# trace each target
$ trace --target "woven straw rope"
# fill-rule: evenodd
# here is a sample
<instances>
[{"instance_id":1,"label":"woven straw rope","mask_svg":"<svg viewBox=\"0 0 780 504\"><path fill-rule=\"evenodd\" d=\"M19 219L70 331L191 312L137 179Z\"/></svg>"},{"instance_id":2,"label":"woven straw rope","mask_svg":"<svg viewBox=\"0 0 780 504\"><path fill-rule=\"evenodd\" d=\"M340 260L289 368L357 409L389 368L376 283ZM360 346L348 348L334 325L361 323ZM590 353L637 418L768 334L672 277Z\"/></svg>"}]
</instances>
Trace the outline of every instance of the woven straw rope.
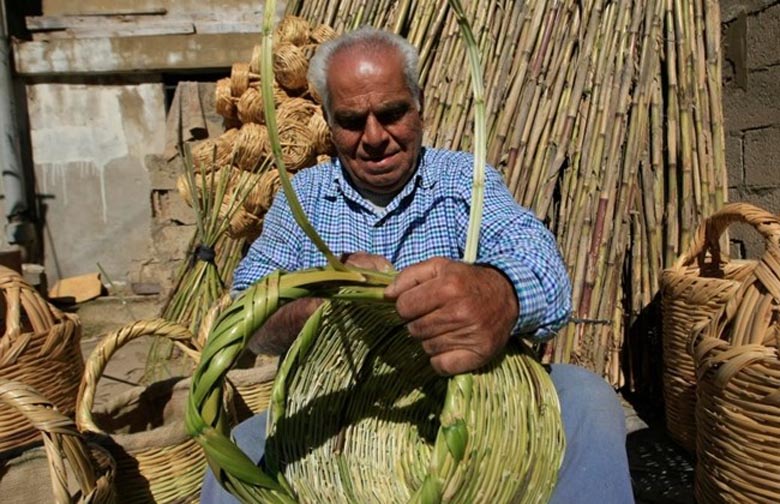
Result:
<instances>
[{"instance_id":1,"label":"woven straw rope","mask_svg":"<svg viewBox=\"0 0 780 504\"><path fill-rule=\"evenodd\" d=\"M780 473L777 468L780 457L780 336L780 246L774 242L769 242L765 253L734 295L711 322L695 335L692 343L697 375L697 402L696 406L697 440L696 496L699 502L740 502L771 503L780 502Z\"/></svg>"},{"instance_id":2,"label":"woven straw rope","mask_svg":"<svg viewBox=\"0 0 780 504\"><path fill-rule=\"evenodd\" d=\"M730 225L740 222L750 224L770 243L777 243L780 238L780 220L766 211L746 203L732 203L708 218L699 228L687 252L678 258L674 266L663 272L661 282L663 321L663 350L664 370L663 377L667 427L671 436L684 447L693 453L696 448L696 421L695 417L696 383L694 362L689 349L693 328L710 320L725 305L756 266L756 261L725 260L721 255L719 240L721 236Z\"/></svg>"},{"instance_id":3,"label":"woven straw rope","mask_svg":"<svg viewBox=\"0 0 780 504\"><path fill-rule=\"evenodd\" d=\"M253 333L282 304L305 295L355 299L362 287L371 286L377 299L392 277L385 275L314 270L282 275L276 272L249 289L223 313L204 350L202 359L193 379L186 425L220 471L223 486L246 502L403 502L427 485L430 479L443 482L440 488L457 502L544 502L551 494L564 449L557 397L548 374L513 342L498 363L474 375L474 385L451 396L447 391L453 382L434 376L418 345L414 344L394 314L392 305L328 303L310 319L285 359L274 386L272 406L273 425L266 448L267 473L258 468L235 446L226 445L227 435L215 397L221 396L223 377ZM445 392L451 400L452 417L441 418L451 426L445 430L439 422ZM512 429L505 429L511 417ZM227 469L239 463L240 469Z\"/></svg>"},{"instance_id":4,"label":"woven straw rope","mask_svg":"<svg viewBox=\"0 0 780 504\"><path fill-rule=\"evenodd\" d=\"M115 502L114 484L115 464L110 455L100 447L92 446L88 449L71 419L65 416L56 409L55 405L30 386L25 384L0 378L0 402L24 416L28 422L41 432L50 469L53 497L54 502L63 504L72 502L101 504ZM71 494L68 484L67 467L71 470L79 489L78 494ZM17 496L6 496L8 500ZM42 482L29 482L36 485Z\"/></svg>"},{"instance_id":5,"label":"woven straw rope","mask_svg":"<svg viewBox=\"0 0 780 504\"><path fill-rule=\"evenodd\" d=\"M48 303L15 271L0 266L0 287L2 304L4 332L0 341L0 378L26 383L51 400L63 414L70 415L74 412L78 387L83 371L83 361L80 347L81 327L78 317L62 312ZM27 421L19 411L6 405L0 405L0 451L18 447L40 439L39 431Z\"/></svg>"}]
</instances>

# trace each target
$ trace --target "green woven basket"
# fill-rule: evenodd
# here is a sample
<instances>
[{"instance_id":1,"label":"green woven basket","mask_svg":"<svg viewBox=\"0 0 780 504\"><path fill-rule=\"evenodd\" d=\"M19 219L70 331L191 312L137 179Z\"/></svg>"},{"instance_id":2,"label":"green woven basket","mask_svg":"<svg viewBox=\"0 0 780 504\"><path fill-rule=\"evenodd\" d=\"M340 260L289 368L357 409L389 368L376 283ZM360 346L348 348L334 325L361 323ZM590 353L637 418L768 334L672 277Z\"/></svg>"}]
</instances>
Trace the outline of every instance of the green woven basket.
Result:
<instances>
[{"instance_id":1,"label":"green woven basket","mask_svg":"<svg viewBox=\"0 0 780 504\"><path fill-rule=\"evenodd\" d=\"M389 303L381 303L381 292L393 276L359 271L340 272L325 269L285 274L275 272L256 284L224 312L209 340L193 377L186 427L203 447L210 465L222 485L245 502L548 502L565 449L558 400L549 375L515 339L493 365L474 373L445 379L434 374L417 342L411 339ZM250 337L276 309L287 302L307 296L330 298L310 319L281 365L274 387L264 467L258 468L230 441L220 404L225 375Z\"/></svg>"}]
</instances>

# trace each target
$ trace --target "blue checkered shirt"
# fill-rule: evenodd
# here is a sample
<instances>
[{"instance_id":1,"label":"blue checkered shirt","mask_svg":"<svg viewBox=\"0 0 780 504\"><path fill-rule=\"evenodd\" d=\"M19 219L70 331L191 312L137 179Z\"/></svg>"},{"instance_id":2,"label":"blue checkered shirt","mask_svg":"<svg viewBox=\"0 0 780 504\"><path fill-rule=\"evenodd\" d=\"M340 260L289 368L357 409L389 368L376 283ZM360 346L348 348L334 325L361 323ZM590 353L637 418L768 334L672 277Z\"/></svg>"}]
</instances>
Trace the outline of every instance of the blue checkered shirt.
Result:
<instances>
[{"instance_id":1,"label":"blue checkered shirt","mask_svg":"<svg viewBox=\"0 0 780 504\"><path fill-rule=\"evenodd\" d=\"M303 208L313 226L335 254L363 251L384 256L399 270L435 256L462 259L466 239L473 164L473 158L469 153L424 148L417 172L385 209L379 210L359 194L348 181L338 159L299 172L293 179L293 185ZM514 332L538 341L551 337L567 321L571 308L571 290L569 278L552 234L532 213L515 202L499 175L492 167L487 167L483 216L477 263L494 266L513 282L520 308ZM235 271L232 290L241 291L274 270L292 271L326 265L325 258L295 223L284 195L281 190L266 215L262 234L253 244Z\"/></svg>"}]
</instances>

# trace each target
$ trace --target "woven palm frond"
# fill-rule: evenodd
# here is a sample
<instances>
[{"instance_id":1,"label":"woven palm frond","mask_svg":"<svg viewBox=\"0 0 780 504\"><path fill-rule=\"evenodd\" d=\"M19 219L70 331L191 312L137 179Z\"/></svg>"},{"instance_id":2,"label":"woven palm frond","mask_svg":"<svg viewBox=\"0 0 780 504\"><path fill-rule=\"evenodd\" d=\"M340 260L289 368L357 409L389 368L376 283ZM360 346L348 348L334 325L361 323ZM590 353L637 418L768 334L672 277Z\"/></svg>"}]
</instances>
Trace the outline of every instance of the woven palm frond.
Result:
<instances>
[{"instance_id":1,"label":"woven palm frond","mask_svg":"<svg viewBox=\"0 0 780 504\"><path fill-rule=\"evenodd\" d=\"M544 502L552 492L562 458L564 440L557 397L547 372L515 341L494 364L471 375L449 379L434 375L425 357L395 315L391 304L378 304L383 289L393 277L386 275L314 270L304 272L270 275L250 289L223 313L204 350L202 361L194 374L187 419L188 428L220 470L223 485L246 502L429 502L426 494L439 495L444 491L456 501L481 502ZM266 448L266 468L257 468L234 445L226 450L228 436L219 403L225 374L256 329L283 303L308 295L331 298L309 321L283 363L272 394L272 425ZM513 429L506 429L506 419L512 419Z\"/></svg>"}]
</instances>

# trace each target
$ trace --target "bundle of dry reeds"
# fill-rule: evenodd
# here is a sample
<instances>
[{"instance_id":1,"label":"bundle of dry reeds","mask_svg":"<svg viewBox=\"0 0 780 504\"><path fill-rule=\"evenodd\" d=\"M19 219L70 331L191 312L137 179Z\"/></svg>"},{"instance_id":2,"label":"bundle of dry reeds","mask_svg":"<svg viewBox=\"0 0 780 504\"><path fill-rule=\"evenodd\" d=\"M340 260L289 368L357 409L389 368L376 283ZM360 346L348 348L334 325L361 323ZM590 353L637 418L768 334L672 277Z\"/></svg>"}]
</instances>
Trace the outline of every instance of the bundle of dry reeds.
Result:
<instances>
[{"instance_id":1,"label":"bundle of dry reeds","mask_svg":"<svg viewBox=\"0 0 780 504\"><path fill-rule=\"evenodd\" d=\"M547 350L551 361L580 363L605 375L614 385L622 385L621 355L625 335L657 293L661 271L678 257L698 222L726 199L719 43L720 28L718 3L711 0L611 2L601 0L521 2L505 0L489 3L473 1L463 2L483 58L487 96L488 161L503 171L508 186L519 202L533 209L556 234L574 284L574 319ZM290 1L287 11L314 24L325 23L340 32L365 24L390 29L406 37L420 49L421 84L426 93L426 143L439 147L469 150L472 144L469 83L463 69L468 55L457 41L458 26L441 1Z\"/></svg>"}]
</instances>

